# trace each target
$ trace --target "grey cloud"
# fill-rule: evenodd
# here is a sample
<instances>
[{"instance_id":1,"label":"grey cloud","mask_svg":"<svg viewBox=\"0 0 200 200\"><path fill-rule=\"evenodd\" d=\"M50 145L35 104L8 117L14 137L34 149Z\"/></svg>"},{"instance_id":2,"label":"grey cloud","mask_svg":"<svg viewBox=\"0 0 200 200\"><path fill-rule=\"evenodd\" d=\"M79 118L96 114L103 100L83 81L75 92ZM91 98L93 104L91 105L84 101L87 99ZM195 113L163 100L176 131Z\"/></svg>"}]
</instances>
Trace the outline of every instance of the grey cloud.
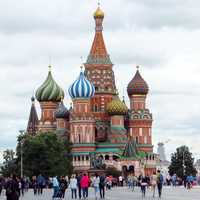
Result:
<instances>
[{"instance_id":1,"label":"grey cloud","mask_svg":"<svg viewBox=\"0 0 200 200\"><path fill-rule=\"evenodd\" d=\"M128 14L131 19L133 19L132 22L128 21L130 26L134 25L140 27L147 27L151 29L158 29L164 27L182 27L186 29L199 29L200 23L198 19L200 14L199 13L198 9L200 5L200 2L196 0L190 0L186 1L178 0L174 1L174 0L167 1L163 0L158 1L152 0L137 1L139 0L135 1L127 1L130 3L129 10L130 11L132 10L132 14L131 12Z\"/></svg>"},{"instance_id":2,"label":"grey cloud","mask_svg":"<svg viewBox=\"0 0 200 200\"><path fill-rule=\"evenodd\" d=\"M9 0L7 1L1 1L0 6L2 9L0 13L0 22L1 24L0 31L5 34L28 33L48 33L49 35L54 34L58 35L60 34L65 35L71 38L75 38L86 33L89 29L93 30L94 26L94 22L92 18L92 14L96 8L96 2L92 2L88 0L83 4L80 0L73 1L73 3L63 0L58 0L56 4L52 1L41 1L37 0L28 2L23 1L17 4L13 1ZM199 1L195 0L184 1L178 0L176 1L172 0L168 1L162 0L158 1L152 0L138 1L122 0L124 1L116 0L102 2L102 6L105 11L105 26L107 30L114 31L122 29L127 29L127 32L132 27L142 28L145 27L151 29L159 29L165 27L182 27L186 29L199 29L200 23L198 20L200 16L198 8L200 5Z\"/></svg>"}]
</instances>

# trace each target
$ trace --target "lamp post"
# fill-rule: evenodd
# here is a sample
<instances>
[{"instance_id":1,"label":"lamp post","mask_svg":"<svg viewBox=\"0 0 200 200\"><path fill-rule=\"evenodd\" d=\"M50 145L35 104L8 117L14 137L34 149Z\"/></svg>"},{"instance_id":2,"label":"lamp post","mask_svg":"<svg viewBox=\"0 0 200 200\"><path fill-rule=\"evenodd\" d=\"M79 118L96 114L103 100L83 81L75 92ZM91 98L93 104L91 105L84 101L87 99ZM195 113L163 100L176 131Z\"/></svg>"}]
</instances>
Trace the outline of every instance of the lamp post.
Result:
<instances>
[{"instance_id":1,"label":"lamp post","mask_svg":"<svg viewBox=\"0 0 200 200\"><path fill-rule=\"evenodd\" d=\"M20 141L20 156L21 154L20 166L21 178L23 178L23 137ZM21 135L22 137L25 131L23 130L19 130L19 131Z\"/></svg>"}]
</instances>

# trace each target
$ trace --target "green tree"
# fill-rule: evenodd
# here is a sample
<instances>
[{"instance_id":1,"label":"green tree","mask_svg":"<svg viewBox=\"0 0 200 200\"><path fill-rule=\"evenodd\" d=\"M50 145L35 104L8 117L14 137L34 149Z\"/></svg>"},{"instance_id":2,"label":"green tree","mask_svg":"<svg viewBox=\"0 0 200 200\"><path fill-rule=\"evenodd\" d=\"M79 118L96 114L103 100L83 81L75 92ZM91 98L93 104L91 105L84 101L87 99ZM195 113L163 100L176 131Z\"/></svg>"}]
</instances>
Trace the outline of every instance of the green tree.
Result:
<instances>
[{"instance_id":1,"label":"green tree","mask_svg":"<svg viewBox=\"0 0 200 200\"><path fill-rule=\"evenodd\" d=\"M8 149L4 151L3 154L3 167L1 169L1 173L6 177L11 175L12 174L16 173L17 169L16 158L14 158L15 154L15 153L12 149Z\"/></svg>"},{"instance_id":2,"label":"green tree","mask_svg":"<svg viewBox=\"0 0 200 200\"><path fill-rule=\"evenodd\" d=\"M178 177L183 178L185 176L191 175L191 174L195 176L197 172L194 166L194 159L191 152L189 152L189 148L186 146L182 146L178 148L177 148L175 153L172 154L171 159L171 165L169 167L169 171L170 175L176 174Z\"/></svg>"},{"instance_id":3,"label":"green tree","mask_svg":"<svg viewBox=\"0 0 200 200\"><path fill-rule=\"evenodd\" d=\"M53 176L58 175L58 176L71 174L72 172L71 155L70 157L71 146L67 140L59 139L55 133L49 132L47 133L40 133L35 136L25 135L24 136L20 135L18 138L17 153L17 165L20 166L21 154L21 144L22 142L23 161L23 165L24 175L31 177L32 176L41 174L45 176ZM17 168L20 169L20 167Z\"/></svg>"}]
</instances>

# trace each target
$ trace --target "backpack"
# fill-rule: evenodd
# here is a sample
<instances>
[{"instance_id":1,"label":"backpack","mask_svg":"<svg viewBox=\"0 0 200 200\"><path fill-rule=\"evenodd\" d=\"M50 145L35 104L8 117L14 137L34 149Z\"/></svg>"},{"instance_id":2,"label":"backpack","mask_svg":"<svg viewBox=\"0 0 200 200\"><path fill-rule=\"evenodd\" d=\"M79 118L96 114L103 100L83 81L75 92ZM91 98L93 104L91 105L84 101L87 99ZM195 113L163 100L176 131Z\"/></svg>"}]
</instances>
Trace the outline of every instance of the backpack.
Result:
<instances>
[{"instance_id":1,"label":"backpack","mask_svg":"<svg viewBox=\"0 0 200 200\"><path fill-rule=\"evenodd\" d=\"M164 180L163 175L161 174L159 174L157 178L157 183L160 184L161 183L162 184Z\"/></svg>"}]
</instances>

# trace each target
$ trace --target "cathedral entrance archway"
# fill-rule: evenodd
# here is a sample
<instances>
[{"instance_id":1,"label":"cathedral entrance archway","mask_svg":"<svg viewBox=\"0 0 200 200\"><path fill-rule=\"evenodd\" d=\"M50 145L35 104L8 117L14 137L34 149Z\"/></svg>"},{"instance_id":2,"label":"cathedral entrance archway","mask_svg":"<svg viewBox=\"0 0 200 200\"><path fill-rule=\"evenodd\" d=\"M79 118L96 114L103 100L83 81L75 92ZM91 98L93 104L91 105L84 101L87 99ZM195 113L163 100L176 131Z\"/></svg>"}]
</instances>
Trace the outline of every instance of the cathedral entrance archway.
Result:
<instances>
[{"instance_id":1,"label":"cathedral entrance archway","mask_svg":"<svg viewBox=\"0 0 200 200\"><path fill-rule=\"evenodd\" d=\"M129 173L132 173L132 175L135 171L135 169L133 165L130 165L128 169Z\"/></svg>"}]
</instances>

